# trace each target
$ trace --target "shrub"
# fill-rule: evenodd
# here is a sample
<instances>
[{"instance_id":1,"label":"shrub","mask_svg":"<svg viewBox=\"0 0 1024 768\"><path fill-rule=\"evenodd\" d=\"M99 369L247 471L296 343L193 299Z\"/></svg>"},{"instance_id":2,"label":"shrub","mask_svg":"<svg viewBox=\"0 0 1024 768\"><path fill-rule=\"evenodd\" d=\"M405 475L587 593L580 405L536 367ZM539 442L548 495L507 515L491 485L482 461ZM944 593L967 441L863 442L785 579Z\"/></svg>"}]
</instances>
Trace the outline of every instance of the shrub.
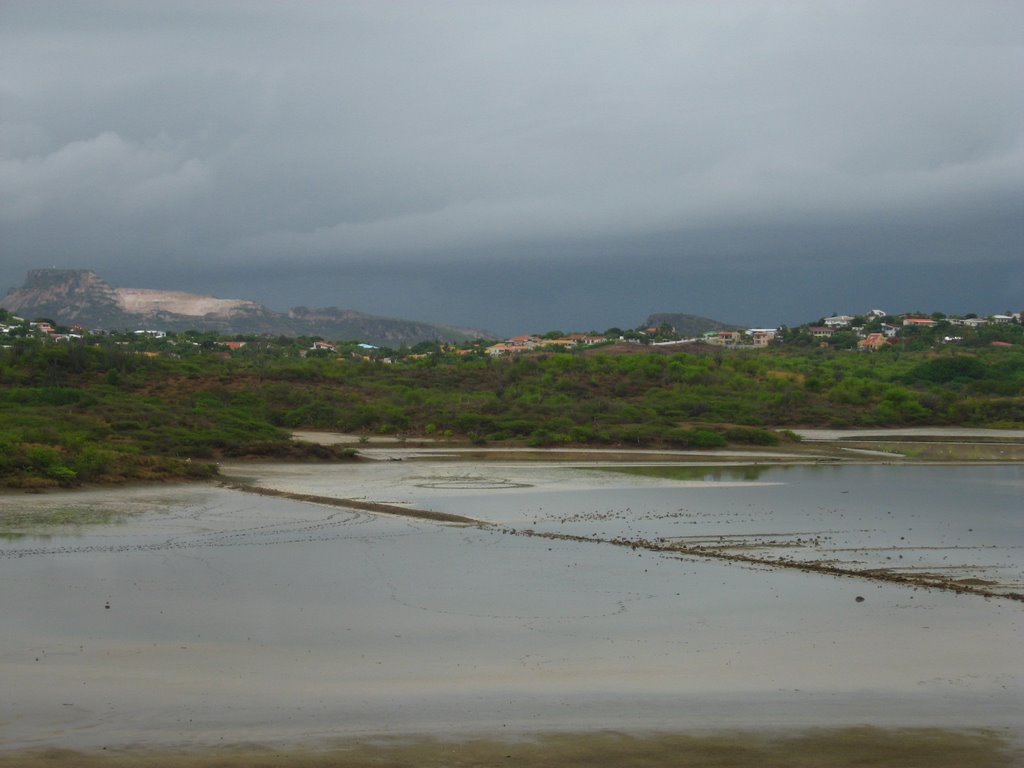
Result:
<instances>
[{"instance_id":1,"label":"shrub","mask_svg":"<svg viewBox=\"0 0 1024 768\"><path fill-rule=\"evenodd\" d=\"M745 427L734 427L726 430L725 437L728 442L737 443L743 443L757 445L777 445L779 442L779 436L773 432L767 430Z\"/></svg>"},{"instance_id":2,"label":"shrub","mask_svg":"<svg viewBox=\"0 0 1024 768\"><path fill-rule=\"evenodd\" d=\"M711 448L712 447L721 447L727 444L726 438L721 434L714 431L703 429L693 429L690 434L690 444L695 447Z\"/></svg>"}]
</instances>

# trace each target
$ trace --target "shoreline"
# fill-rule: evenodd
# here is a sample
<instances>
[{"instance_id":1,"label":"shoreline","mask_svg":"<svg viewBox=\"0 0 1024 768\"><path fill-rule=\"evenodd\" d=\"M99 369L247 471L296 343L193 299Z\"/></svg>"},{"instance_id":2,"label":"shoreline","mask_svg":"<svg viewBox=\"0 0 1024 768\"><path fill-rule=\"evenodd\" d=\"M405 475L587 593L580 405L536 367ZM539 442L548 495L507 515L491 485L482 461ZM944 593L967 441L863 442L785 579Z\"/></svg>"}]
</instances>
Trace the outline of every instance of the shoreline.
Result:
<instances>
[{"instance_id":1,"label":"shoreline","mask_svg":"<svg viewBox=\"0 0 1024 768\"><path fill-rule=\"evenodd\" d=\"M478 446L463 442L442 442L429 438L372 437L364 442L359 435L323 431L295 430L292 439L326 446L351 445L358 449L356 457L321 461L326 466L342 466L361 461L415 461L420 460L550 462L563 464L591 459L596 463L686 463L710 466L763 464L782 465L818 464L979 465L1008 465L1024 463L1024 430L950 427L918 427L912 428L834 430L821 428L797 428L790 430L802 437L801 442L762 448L757 447L697 449L568 446L564 447ZM208 477L170 476L152 480L135 478L108 482L88 482L70 486L56 484L25 487L0 484L0 495L43 495L51 493L114 489L153 488L177 485L217 485L226 481L219 473ZM316 460L282 457L232 459L213 463L219 467L222 463L259 465L283 463L308 464ZM911 447L901 453L901 440Z\"/></svg>"}]
</instances>

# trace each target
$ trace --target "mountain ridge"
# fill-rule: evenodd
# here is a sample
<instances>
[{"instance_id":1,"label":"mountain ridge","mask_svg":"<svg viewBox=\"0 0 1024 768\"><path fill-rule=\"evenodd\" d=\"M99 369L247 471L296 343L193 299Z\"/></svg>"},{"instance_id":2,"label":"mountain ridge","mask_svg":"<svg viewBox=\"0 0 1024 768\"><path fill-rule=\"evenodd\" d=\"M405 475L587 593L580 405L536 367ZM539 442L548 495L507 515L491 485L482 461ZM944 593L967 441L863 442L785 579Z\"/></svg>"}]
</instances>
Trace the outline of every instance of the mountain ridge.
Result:
<instances>
[{"instance_id":1,"label":"mountain ridge","mask_svg":"<svg viewBox=\"0 0 1024 768\"><path fill-rule=\"evenodd\" d=\"M64 325L80 325L94 330L144 329L170 331L205 330L228 334L249 334L295 336L316 336L338 340L357 340L384 346L412 345L424 341L460 342L475 339L500 338L497 334L478 329L385 317L335 306L319 308L296 306L284 312L274 311L253 300L220 298L212 295L160 289L113 287L92 270L47 268L30 270L22 287L12 289L0 301L0 307L15 313L48 318ZM682 313L656 313L648 317L646 327L670 324L681 336L699 336L709 330L735 330L735 326L708 318Z\"/></svg>"},{"instance_id":2,"label":"mountain ridge","mask_svg":"<svg viewBox=\"0 0 1024 768\"><path fill-rule=\"evenodd\" d=\"M35 269L28 272L25 283L0 299L0 306L11 312L47 317L62 324L84 326L94 329L144 328L163 331L208 330L226 333L308 336L361 341L386 346L432 341L458 342L478 338L493 338L492 334L476 329L377 316L366 313L334 307L322 308L293 307L285 313L276 312L255 301L243 299L222 299L211 295L143 288L115 288L91 270L54 269Z\"/></svg>"}]
</instances>

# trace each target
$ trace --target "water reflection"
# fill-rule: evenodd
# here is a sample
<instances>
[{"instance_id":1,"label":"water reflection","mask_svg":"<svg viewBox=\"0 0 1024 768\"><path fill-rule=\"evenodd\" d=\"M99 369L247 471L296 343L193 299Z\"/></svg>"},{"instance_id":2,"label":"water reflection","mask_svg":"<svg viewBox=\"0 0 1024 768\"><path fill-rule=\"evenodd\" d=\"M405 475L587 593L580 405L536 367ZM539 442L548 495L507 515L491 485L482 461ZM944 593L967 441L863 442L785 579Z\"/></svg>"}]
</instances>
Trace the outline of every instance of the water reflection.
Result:
<instances>
[{"instance_id":1,"label":"water reflection","mask_svg":"<svg viewBox=\"0 0 1024 768\"><path fill-rule=\"evenodd\" d=\"M618 472L645 477L652 477L686 481L718 481L729 480L752 481L759 480L770 467L766 465L751 465L723 466L683 466L679 465L669 466L626 466L604 467L599 471Z\"/></svg>"}]
</instances>

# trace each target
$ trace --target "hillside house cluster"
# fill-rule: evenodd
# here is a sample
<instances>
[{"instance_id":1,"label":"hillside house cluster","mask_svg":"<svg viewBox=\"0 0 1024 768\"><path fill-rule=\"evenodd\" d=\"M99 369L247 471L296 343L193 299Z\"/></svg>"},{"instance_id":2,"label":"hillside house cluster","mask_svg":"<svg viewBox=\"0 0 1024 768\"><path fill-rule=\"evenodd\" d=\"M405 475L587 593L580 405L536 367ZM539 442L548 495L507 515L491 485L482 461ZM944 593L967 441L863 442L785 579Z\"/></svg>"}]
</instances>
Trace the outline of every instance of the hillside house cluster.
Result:
<instances>
[{"instance_id":1,"label":"hillside house cluster","mask_svg":"<svg viewBox=\"0 0 1024 768\"><path fill-rule=\"evenodd\" d=\"M25 335L26 327L29 335L45 338L54 342L66 342L83 338L84 330L78 326L74 326L69 332L60 332L50 323L46 321L32 322L27 322L22 318L11 315L8 323L0 323L0 333L9 336Z\"/></svg>"},{"instance_id":2,"label":"hillside house cluster","mask_svg":"<svg viewBox=\"0 0 1024 768\"><path fill-rule=\"evenodd\" d=\"M912 314L903 314L891 317L881 310L874 309L862 316L867 324L871 324L872 330L868 331L864 325L854 325L855 318L845 315L835 315L824 320L822 325L806 327L807 332L815 338L824 339L831 338L836 332L843 331L853 332L858 337L857 348L863 350L877 350L894 341L902 334L915 329L932 330L944 322L952 326L975 329L989 325L1021 323L1021 313L993 315L983 318L973 316L965 317L924 316ZM948 335L943 338L943 343L956 343L964 340L962 336ZM898 322L879 322L883 317Z\"/></svg>"},{"instance_id":3,"label":"hillside house cluster","mask_svg":"<svg viewBox=\"0 0 1024 768\"><path fill-rule=\"evenodd\" d=\"M625 331L613 329L604 335L582 333L514 336L483 348L483 341L470 347L448 345L416 354L399 354L394 359L388 350L382 350L370 344L316 340L298 353L303 357L309 354L332 355L391 363L395 359L421 359L441 352L450 355L484 354L495 357L533 351L571 350L612 342L663 346L685 344L701 341L712 346L740 349L763 348L790 338L792 333L806 334L824 346L834 344L866 350L878 350L900 338L920 337L924 332L939 328L943 335L933 340L948 344L959 343L972 336L969 332L986 327L1024 324L1021 312L1009 312L981 317L915 313L891 315L880 309L872 309L860 315L835 314L799 328L755 328L709 331L699 337L683 339L668 325ZM87 331L78 326L64 328L42 319L31 321L4 312L0 328L0 337L32 337L53 342L67 342L91 336L107 335L105 331ZM143 329L125 332L138 339L175 344L165 331ZM238 353L247 342L220 340L219 345L223 354ZM185 341L192 346L198 346L197 341Z\"/></svg>"},{"instance_id":4,"label":"hillside house cluster","mask_svg":"<svg viewBox=\"0 0 1024 768\"><path fill-rule=\"evenodd\" d=\"M515 336L485 348L486 354L490 356L499 356L543 349L559 348L568 349L590 346L607 341L605 337L578 333L555 338L546 338L530 335Z\"/></svg>"},{"instance_id":5,"label":"hillside house cluster","mask_svg":"<svg viewBox=\"0 0 1024 768\"><path fill-rule=\"evenodd\" d=\"M11 335L20 331L24 328L25 323L24 319L16 316L11 316L8 323L0 323L0 333L7 335Z\"/></svg>"},{"instance_id":6,"label":"hillside house cluster","mask_svg":"<svg viewBox=\"0 0 1024 768\"><path fill-rule=\"evenodd\" d=\"M866 351L878 350L894 342L900 336L917 329L932 330L942 323L947 323L952 326L975 329L988 325L1003 325L1022 322L1021 313L998 314L985 317L965 317L923 316L911 313L892 316L880 309L873 309L859 316L837 314L823 319L816 324L801 326L800 330L824 344L840 333L854 334L857 338L857 348ZM708 344L730 348L749 348L764 347L781 338L780 329L751 328L746 330L708 331L701 339ZM963 336L949 335L943 338L944 343L955 343L963 341Z\"/></svg>"},{"instance_id":7,"label":"hillside house cluster","mask_svg":"<svg viewBox=\"0 0 1024 768\"><path fill-rule=\"evenodd\" d=\"M705 333L702 338L705 343L717 346L732 347L766 347L777 338L779 331L775 328L751 328L740 331L710 331Z\"/></svg>"}]
</instances>

